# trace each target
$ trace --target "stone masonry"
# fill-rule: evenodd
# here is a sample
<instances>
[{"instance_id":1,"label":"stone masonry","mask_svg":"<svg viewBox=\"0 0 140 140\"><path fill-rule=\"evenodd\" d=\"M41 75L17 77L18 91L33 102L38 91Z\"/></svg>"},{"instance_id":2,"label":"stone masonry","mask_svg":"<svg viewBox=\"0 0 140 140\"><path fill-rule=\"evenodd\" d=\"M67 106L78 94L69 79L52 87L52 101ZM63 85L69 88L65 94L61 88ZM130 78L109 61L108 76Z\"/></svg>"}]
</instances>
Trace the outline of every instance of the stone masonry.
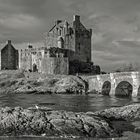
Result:
<instances>
[{"instance_id":1,"label":"stone masonry","mask_svg":"<svg viewBox=\"0 0 140 140\"><path fill-rule=\"evenodd\" d=\"M66 51L62 49L56 48L52 48L48 49L45 47L38 48L34 48L30 45L29 44L28 49L22 50L20 52L20 69L25 69L23 70L29 71L45 73L50 74L68 74L68 60Z\"/></svg>"},{"instance_id":2,"label":"stone masonry","mask_svg":"<svg viewBox=\"0 0 140 140\"><path fill-rule=\"evenodd\" d=\"M121 72L115 73L113 73L101 75L91 76L81 77L84 79L88 82L89 90L89 92L98 91L98 92L106 95L115 96L113 95L119 96L117 95L126 96L131 96L135 97L140 95L140 73L136 71L134 72L125 72L119 73Z\"/></svg>"},{"instance_id":3,"label":"stone masonry","mask_svg":"<svg viewBox=\"0 0 140 140\"><path fill-rule=\"evenodd\" d=\"M11 43L10 39L9 41L8 39L8 43L3 49L2 47L1 54L1 70L13 70L18 69L18 50L15 49Z\"/></svg>"},{"instance_id":4,"label":"stone masonry","mask_svg":"<svg viewBox=\"0 0 140 140\"><path fill-rule=\"evenodd\" d=\"M92 29L86 29L86 27L82 24L80 20L80 16L76 15L74 15L72 24L71 24L66 21L58 20L56 21L54 26L50 29L50 31L46 33L45 38L45 44L47 48L56 47L56 46L59 48L67 49L69 53L68 54L69 61L76 60L86 62L91 62L91 43Z\"/></svg>"}]
</instances>

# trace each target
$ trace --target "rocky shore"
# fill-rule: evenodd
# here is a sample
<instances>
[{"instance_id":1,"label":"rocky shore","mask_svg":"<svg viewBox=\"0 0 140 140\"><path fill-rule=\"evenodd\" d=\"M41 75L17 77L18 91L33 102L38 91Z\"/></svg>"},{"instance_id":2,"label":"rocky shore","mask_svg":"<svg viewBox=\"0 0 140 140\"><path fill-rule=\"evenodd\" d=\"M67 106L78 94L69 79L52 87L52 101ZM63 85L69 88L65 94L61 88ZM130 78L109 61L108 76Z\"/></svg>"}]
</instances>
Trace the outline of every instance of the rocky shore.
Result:
<instances>
[{"instance_id":1,"label":"rocky shore","mask_svg":"<svg viewBox=\"0 0 140 140\"><path fill-rule=\"evenodd\" d=\"M0 135L6 135L10 136L15 135L30 135L51 136L74 136L79 137L77 136L94 137L105 137L118 136L115 132L115 131L105 120L100 117L96 116L90 116L84 113L77 113L62 111L51 111L44 108L42 109L36 109L32 108L28 109L24 109L19 107L13 108L14 109L7 107L6 108L2 108L0 111Z\"/></svg>"},{"instance_id":2,"label":"rocky shore","mask_svg":"<svg viewBox=\"0 0 140 140\"><path fill-rule=\"evenodd\" d=\"M69 137L73 138L80 137L105 138L114 137L119 137L123 136L123 133L128 131L132 132L139 133L139 126L135 126L135 121L139 121L140 119L140 104L133 104L135 105L131 105L122 107L117 107L104 110L103 111L93 112L82 113L82 112L78 113L63 111L59 111L48 109L50 108L42 107L38 108L32 107L25 109L24 109L20 107L11 108L7 107L3 108L0 109L0 136L15 136L30 135L50 137L50 136L61 137ZM116 122L118 123L113 123Z\"/></svg>"},{"instance_id":3,"label":"rocky shore","mask_svg":"<svg viewBox=\"0 0 140 140\"><path fill-rule=\"evenodd\" d=\"M53 94L51 93L60 94L85 94L87 91L87 84L84 80L77 76L55 75L48 75L36 73L32 73L16 71L1 71L0 76L0 89L1 93L25 93L48 94Z\"/></svg>"}]
</instances>

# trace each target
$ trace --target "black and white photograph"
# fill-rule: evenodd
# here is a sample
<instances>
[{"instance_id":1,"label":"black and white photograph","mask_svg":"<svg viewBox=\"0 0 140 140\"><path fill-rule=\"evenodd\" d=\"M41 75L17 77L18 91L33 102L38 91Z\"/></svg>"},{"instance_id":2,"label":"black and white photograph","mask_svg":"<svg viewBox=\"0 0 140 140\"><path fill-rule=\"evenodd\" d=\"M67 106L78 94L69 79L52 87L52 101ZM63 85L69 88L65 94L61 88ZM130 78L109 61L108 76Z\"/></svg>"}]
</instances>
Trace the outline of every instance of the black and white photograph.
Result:
<instances>
[{"instance_id":1,"label":"black and white photograph","mask_svg":"<svg viewBox=\"0 0 140 140\"><path fill-rule=\"evenodd\" d=\"M140 140L140 0L0 0L0 140Z\"/></svg>"}]
</instances>

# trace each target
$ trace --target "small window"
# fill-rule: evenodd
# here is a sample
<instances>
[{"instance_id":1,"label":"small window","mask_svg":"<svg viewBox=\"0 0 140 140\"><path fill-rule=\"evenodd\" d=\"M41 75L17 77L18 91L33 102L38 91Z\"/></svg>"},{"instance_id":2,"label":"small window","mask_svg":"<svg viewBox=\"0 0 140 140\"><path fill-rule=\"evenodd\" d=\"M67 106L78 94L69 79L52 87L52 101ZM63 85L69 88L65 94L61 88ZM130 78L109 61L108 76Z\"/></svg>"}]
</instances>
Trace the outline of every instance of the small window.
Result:
<instances>
[{"instance_id":1,"label":"small window","mask_svg":"<svg viewBox=\"0 0 140 140\"><path fill-rule=\"evenodd\" d=\"M79 35L78 31L75 32L77 39L79 36Z\"/></svg>"},{"instance_id":2,"label":"small window","mask_svg":"<svg viewBox=\"0 0 140 140\"><path fill-rule=\"evenodd\" d=\"M61 30L59 30L59 34L61 37Z\"/></svg>"},{"instance_id":3,"label":"small window","mask_svg":"<svg viewBox=\"0 0 140 140\"><path fill-rule=\"evenodd\" d=\"M78 51L80 51L80 42L78 45Z\"/></svg>"},{"instance_id":4,"label":"small window","mask_svg":"<svg viewBox=\"0 0 140 140\"><path fill-rule=\"evenodd\" d=\"M87 62L90 62L90 60L87 56Z\"/></svg>"},{"instance_id":5,"label":"small window","mask_svg":"<svg viewBox=\"0 0 140 140\"><path fill-rule=\"evenodd\" d=\"M80 53L81 48L80 47L80 43L78 43L78 51L77 49L78 53Z\"/></svg>"}]
</instances>

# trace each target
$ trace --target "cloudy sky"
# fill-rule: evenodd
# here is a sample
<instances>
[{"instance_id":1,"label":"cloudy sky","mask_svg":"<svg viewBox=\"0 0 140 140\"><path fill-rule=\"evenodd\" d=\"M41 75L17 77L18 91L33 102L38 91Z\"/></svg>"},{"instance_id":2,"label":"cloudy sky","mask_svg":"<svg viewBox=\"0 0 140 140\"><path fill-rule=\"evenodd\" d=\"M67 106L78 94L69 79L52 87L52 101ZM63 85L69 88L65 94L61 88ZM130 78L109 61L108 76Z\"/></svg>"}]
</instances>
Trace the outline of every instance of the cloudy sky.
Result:
<instances>
[{"instance_id":1,"label":"cloudy sky","mask_svg":"<svg viewBox=\"0 0 140 140\"><path fill-rule=\"evenodd\" d=\"M73 14L79 14L83 23L89 28L93 28L92 47L92 52L93 56L92 58L95 64L99 64L103 70L108 71L113 70L123 64L130 63L134 63L140 66L140 0L0 0L0 47L3 47L3 44L5 44L6 40L11 39L14 45L18 48L22 48L28 45L29 43L35 46L43 46L43 33L49 30L53 23L57 19L65 19L71 22Z\"/></svg>"}]
</instances>

